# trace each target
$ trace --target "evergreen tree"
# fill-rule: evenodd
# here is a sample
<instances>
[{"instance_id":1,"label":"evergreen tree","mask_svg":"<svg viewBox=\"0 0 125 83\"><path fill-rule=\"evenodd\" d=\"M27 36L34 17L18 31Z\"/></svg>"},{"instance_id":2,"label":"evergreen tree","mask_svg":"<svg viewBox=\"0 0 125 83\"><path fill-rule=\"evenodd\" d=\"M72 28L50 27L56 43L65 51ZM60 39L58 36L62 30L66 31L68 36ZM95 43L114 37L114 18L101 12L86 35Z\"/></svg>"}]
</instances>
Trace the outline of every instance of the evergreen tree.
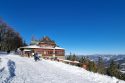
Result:
<instances>
[{"instance_id":1,"label":"evergreen tree","mask_svg":"<svg viewBox=\"0 0 125 83\"><path fill-rule=\"evenodd\" d=\"M100 56L98 59L97 68L97 72L101 74L106 74L106 73L103 60Z\"/></svg>"},{"instance_id":2,"label":"evergreen tree","mask_svg":"<svg viewBox=\"0 0 125 83\"><path fill-rule=\"evenodd\" d=\"M70 55L68 55L66 59L69 60L71 60L72 59L72 55L70 51Z\"/></svg>"},{"instance_id":3,"label":"evergreen tree","mask_svg":"<svg viewBox=\"0 0 125 83\"><path fill-rule=\"evenodd\" d=\"M72 56L70 55L68 56L67 57L66 59L68 60L71 60Z\"/></svg>"},{"instance_id":4,"label":"evergreen tree","mask_svg":"<svg viewBox=\"0 0 125 83\"><path fill-rule=\"evenodd\" d=\"M114 62L114 60L112 60L108 69L107 70L107 75L112 76L114 76L119 79L124 80L125 80L125 74L121 73L119 70L119 65Z\"/></svg>"},{"instance_id":5,"label":"evergreen tree","mask_svg":"<svg viewBox=\"0 0 125 83\"><path fill-rule=\"evenodd\" d=\"M80 63L84 63L85 61L85 57L82 56L79 61Z\"/></svg>"},{"instance_id":6,"label":"evergreen tree","mask_svg":"<svg viewBox=\"0 0 125 83\"><path fill-rule=\"evenodd\" d=\"M107 74L110 76L116 76L117 77L119 72L118 67L118 65L113 61L115 60L111 60L111 62L109 68L107 70Z\"/></svg>"},{"instance_id":7,"label":"evergreen tree","mask_svg":"<svg viewBox=\"0 0 125 83\"><path fill-rule=\"evenodd\" d=\"M89 61L88 68L87 70L94 72L96 72L97 68L96 69L96 65L93 61Z\"/></svg>"},{"instance_id":8,"label":"evergreen tree","mask_svg":"<svg viewBox=\"0 0 125 83\"><path fill-rule=\"evenodd\" d=\"M76 55L74 54L71 59L72 61L76 61L77 59Z\"/></svg>"},{"instance_id":9,"label":"evergreen tree","mask_svg":"<svg viewBox=\"0 0 125 83\"><path fill-rule=\"evenodd\" d=\"M90 61L88 57L81 57L80 61L81 65L81 66L86 65L86 69L93 72L96 72L97 68L96 69L96 65L94 61Z\"/></svg>"},{"instance_id":10,"label":"evergreen tree","mask_svg":"<svg viewBox=\"0 0 125 83\"><path fill-rule=\"evenodd\" d=\"M88 64L90 60L86 57L81 57L80 61L81 62L79 63Z\"/></svg>"}]
</instances>

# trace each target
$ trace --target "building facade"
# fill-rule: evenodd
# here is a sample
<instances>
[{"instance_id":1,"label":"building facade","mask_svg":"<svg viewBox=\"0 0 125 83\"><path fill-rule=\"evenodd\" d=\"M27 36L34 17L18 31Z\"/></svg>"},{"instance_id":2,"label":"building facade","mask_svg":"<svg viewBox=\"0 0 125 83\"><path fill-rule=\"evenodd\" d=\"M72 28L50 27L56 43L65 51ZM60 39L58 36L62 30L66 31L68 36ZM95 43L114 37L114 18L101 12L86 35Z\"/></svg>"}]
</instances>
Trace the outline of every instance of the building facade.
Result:
<instances>
[{"instance_id":1,"label":"building facade","mask_svg":"<svg viewBox=\"0 0 125 83\"><path fill-rule=\"evenodd\" d=\"M36 41L32 40L31 43L31 45L25 47L21 47L21 49L27 50L31 50L31 52L36 52L40 54L41 56L46 58L46 57L50 58L55 57L63 59L65 58L65 49L63 48L58 47L56 43L48 37L46 37L48 36L44 37L39 41L36 42L38 43L33 43Z\"/></svg>"}]
</instances>

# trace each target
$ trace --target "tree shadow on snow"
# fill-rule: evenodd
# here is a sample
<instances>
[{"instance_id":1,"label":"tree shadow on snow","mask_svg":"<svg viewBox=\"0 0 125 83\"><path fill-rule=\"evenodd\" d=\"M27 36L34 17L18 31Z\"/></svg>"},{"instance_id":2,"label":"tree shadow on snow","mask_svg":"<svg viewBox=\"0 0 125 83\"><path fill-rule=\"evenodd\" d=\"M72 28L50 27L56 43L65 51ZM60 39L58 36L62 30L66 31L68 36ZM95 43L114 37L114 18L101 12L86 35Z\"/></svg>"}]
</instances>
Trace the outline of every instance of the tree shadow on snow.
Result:
<instances>
[{"instance_id":1,"label":"tree shadow on snow","mask_svg":"<svg viewBox=\"0 0 125 83\"><path fill-rule=\"evenodd\" d=\"M4 67L0 69L0 79L1 79L3 75L2 74L4 71L5 67Z\"/></svg>"},{"instance_id":2,"label":"tree shadow on snow","mask_svg":"<svg viewBox=\"0 0 125 83\"><path fill-rule=\"evenodd\" d=\"M16 65L15 67L15 62L11 60L9 60L7 64L8 65L8 69L11 77L14 77L15 75L15 71Z\"/></svg>"},{"instance_id":3,"label":"tree shadow on snow","mask_svg":"<svg viewBox=\"0 0 125 83\"><path fill-rule=\"evenodd\" d=\"M10 82L14 76L16 76L15 72L16 66L15 67L15 62L11 60L9 60L7 64L9 72L9 76L10 77L6 78L5 83L10 83Z\"/></svg>"}]
</instances>

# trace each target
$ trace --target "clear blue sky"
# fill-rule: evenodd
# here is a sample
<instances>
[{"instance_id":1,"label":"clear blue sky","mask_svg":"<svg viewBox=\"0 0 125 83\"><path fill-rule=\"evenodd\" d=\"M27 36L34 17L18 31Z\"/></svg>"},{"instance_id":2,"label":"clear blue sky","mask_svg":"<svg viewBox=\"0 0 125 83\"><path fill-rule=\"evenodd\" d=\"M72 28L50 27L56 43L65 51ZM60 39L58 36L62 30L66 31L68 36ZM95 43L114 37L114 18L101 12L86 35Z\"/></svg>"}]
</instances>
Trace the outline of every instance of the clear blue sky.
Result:
<instances>
[{"instance_id":1,"label":"clear blue sky","mask_svg":"<svg viewBox=\"0 0 125 83\"><path fill-rule=\"evenodd\" d=\"M46 35L50 37L57 42L58 45L66 49L66 53L73 52L71 53L82 54L125 54L125 1L123 0L0 0L0 16L12 27L17 31L20 32L21 35L27 43L29 43L31 39L31 38L33 34L36 38L40 38Z\"/></svg>"}]
</instances>

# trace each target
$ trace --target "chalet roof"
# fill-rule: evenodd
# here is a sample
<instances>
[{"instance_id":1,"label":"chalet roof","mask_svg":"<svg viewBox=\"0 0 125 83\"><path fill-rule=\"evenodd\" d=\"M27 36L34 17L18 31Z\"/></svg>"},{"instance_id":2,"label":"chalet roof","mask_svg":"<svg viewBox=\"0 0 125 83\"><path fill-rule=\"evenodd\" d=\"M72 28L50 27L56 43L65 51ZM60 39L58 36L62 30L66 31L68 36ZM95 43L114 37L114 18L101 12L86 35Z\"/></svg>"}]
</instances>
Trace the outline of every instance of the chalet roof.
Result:
<instances>
[{"instance_id":1,"label":"chalet roof","mask_svg":"<svg viewBox=\"0 0 125 83\"><path fill-rule=\"evenodd\" d=\"M40 42L38 40L32 40L30 45L36 45Z\"/></svg>"},{"instance_id":2,"label":"chalet roof","mask_svg":"<svg viewBox=\"0 0 125 83\"><path fill-rule=\"evenodd\" d=\"M31 47L31 49L35 48L39 48L48 49L63 49L65 48L55 47L56 48L52 47L48 46L50 47L43 46L45 47L41 47L36 45L28 45L30 46L19 47L25 49L30 49Z\"/></svg>"},{"instance_id":3,"label":"chalet roof","mask_svg":"<svg viewBox=\"0 0 125 83\"><path fill-rule=\"evenodd\" d=\"M57 47L53 48L55 47L41 47L39 48L48 49L65 49L63 48Z\"/></svg>"},{"instance_id":4,"label":"chalet roof","mask_svg":"<svg viewBox=\"0 0 125 83\"><path fill-rule=\"evenodd\" d=\"M22 48L40 48L40 46L34 45L28 45L30 46L19 47Z\"/></svg>"},{"instance_id":5,"label":"chalet roof","mask_svg":"<svg viewBox=\"0 0 125 83\"><path fill-rule=\"evenodd\" d=\"M47 36L45 36L45 38L44 36L40 42L41 43L50 43L57 44Z\"/></svg>"}]
</instances>

